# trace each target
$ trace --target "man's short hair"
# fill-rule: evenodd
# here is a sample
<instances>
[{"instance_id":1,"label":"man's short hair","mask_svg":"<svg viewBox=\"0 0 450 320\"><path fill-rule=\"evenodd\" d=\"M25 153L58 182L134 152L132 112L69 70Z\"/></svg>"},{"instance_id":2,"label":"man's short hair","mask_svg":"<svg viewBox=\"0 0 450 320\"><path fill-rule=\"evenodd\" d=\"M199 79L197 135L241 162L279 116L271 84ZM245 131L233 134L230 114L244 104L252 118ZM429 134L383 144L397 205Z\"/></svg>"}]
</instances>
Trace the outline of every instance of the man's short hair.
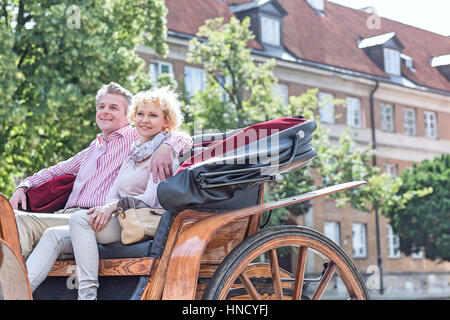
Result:
<instances>
[{"instance_id":1,"label":"man's short hair","mask_svg":"<svg viewBox=\"0 0 450 320\"><path fill-rule=\"evenodd\" d=\"M101 98L105 95L108 94L118 94L122 95L125 99L127 104L125 112L128 113L128 108L132 105L133 101L133 94L128 90L124 88L119 84L114 82L110 82L109 84L105 84L101 87L97 93L96 98L96 108L97 108Z\"/></svg>"}]
</instances>

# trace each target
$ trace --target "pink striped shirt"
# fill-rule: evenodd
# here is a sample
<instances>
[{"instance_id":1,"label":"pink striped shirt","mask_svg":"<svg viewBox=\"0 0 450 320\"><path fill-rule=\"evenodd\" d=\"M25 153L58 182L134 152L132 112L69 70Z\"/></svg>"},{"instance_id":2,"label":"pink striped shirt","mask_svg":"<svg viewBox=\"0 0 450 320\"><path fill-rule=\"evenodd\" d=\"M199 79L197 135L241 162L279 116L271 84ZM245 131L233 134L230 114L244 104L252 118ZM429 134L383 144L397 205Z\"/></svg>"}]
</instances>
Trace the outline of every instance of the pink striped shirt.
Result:
<instances>
[{"instance_id":1,"label":"pink striped shirt","mask_svg":"<svg viewBox=\"0 0 450 320\"><path fill-rule=\"evenodd\" d=\"M89 147L80 152L70 159L61 162L47 169L43 169L37 173L23 180L18 187L24 187L31 188L60 175L71 174L76 176L73 189L66 204L66 208L74 207L89 208L105 204L105 201L111 187L116 179L120 168L125 159L130 155L132 143L140 139L140 137L136 130L128 125L108 135L108 140L104 140L103 135L99 134ZM180 132L175 132L164 143L169 144L178 155L188 151L192 146L192 139L187 135Z\"/></svg>"}]
</instances>

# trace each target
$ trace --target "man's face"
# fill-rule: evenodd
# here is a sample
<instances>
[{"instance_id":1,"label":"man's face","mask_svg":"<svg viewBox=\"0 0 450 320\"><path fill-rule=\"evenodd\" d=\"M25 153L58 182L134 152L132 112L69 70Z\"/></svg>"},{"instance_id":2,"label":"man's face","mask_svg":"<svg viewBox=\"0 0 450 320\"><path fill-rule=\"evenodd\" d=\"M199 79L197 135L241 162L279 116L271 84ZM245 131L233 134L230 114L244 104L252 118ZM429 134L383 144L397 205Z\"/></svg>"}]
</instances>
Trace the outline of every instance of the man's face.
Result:
<instances>
[{"instance_id":1,"label":"man's face","mask_svg":"<svg viewBox=\"0 0 450 320\"><path fill-rule=\"evenodd\" d=\"M113 132L123 127L128 124L128 120L126 114L126 105L127 105L125 97L119 94L114 94L108 93L101 97L99 102L97 106L96 118L96 122L98 126L102 132L105 139Z\"/></svg>"}]
</instances>

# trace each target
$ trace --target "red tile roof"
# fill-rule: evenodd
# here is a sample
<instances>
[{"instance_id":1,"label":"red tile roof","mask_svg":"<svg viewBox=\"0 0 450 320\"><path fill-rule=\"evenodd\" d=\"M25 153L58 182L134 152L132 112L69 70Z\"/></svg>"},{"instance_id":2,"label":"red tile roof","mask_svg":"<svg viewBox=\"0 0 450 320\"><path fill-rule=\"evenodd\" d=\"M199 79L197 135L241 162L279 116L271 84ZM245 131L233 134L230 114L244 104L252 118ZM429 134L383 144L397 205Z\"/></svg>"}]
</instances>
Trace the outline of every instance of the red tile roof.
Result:
<instances>
[{"instance_id":1,"label":"red tile roof","mask_svg":"<svg viewBox=\"0 0 450 320\"><path fill-rule=\"evenodd\" d=\"M380 29L370 30L367 26L367 20L370 16L370 14L357 10L352 9L326 1L325 10L328 18L339 23L340 34L344 35L341 39L333 41L333 46L341 48L343 47L341 40L350 38L354 40L360 37L365 38L394 31L398 39L402 42L405 47L402 52L407 55L412 57L414 66L416 70L415 72L403 66L402 71L406 77L420 85L443 90L450 91L450 82L435 68L431 67L430 62L430 58L448 53L450 53L450 37L447 37L388 19L381 18L380 23ZM342 64L348 63L364 52L358 49L354 41L354 50L348 51L349 56L340 58ZM290 1L280 1L283 5Z\"/></svg>"},{"instance_id":2,"label":"red tile roof","mask_svg":"<svg viewBox=\"0 0 450 320\"><path fill-rule=\"evenodd\" d=\"M233 15L225 2L220 2L213 0L182 0L184 1L176 0L166 0L166 5L169 10L167 18L168 29L171 30L191 35L195 35L198 31L198 29L206 20L221 16L227 20Z\"/></svg>"},{"instance_id":3,"label":"red tile roof","mask_svg":"<svg viewBox=\"0 0 450 320\"><path fill-rule=\"evenodd\" d=\"M224 21L228 21L233 14L229 9L226 3L213 0L166 0L166 5L169 10L167 18L167 24L169 30L178 32L190 35L194 35L198 32L198 28L204 24L206 20L218 17L224 17ZM252 47L256 49L264 49L257 41L252 40L249 44Z\"/></svg>"},{"instance_id":4,"label":"red tile roof","mask_svg":"<svg viewBox=\"0 0 450 320\"><path fill-rule=\"evenodd\" d=\"M319 16L314 11L304 0L277 0L288 13L283 20L283 45L292 53L299 58L332 66L388 78L387 74L374 63L356 43L360 39L395 31L397 37L405 46L403 53L413 58L415 72L402 65L402 72L407 78L419 85L446 91L450 91L450 82L435 68L430 65L430 58L438 55L450 54L450 38L391 20L382 17L380 21L380 28L371 30L366 23L371 14L329 2L325 2L325 16ZM226 4L246 3L250 0L228 0L224 2L213 0L191 0L187 1L167 0L166 4L169 9L168 20L168 29L191 35L195 34L206 19L222 16L228 19L233 15ZM255 41L250 46L260 49L261 45Z\"/></svg>"}]
</instances>

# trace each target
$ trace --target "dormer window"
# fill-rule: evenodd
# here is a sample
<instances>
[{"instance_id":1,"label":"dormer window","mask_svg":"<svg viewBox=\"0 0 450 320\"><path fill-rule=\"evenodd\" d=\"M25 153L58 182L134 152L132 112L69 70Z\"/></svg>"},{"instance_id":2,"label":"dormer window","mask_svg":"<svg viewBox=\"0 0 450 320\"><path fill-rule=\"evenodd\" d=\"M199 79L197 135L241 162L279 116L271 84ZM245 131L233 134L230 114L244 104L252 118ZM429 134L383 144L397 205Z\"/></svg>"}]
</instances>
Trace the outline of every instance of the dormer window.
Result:
<instances>
[{"instance_id":1,"label":"dormer window","mask_svg":"<svg viewBox=\"0 0 450 320\"><path fill-rule=\"evenodd\" d=\"M401 51L405 48L393 31L389 33L383 34L368 38L358 40L358 47L364 50L374 63L381 69L385 71L388 75L395 76L401 76Z\"/></svg>"},{"instance_id":2,"label":"dormer window","mask_svg":"<svg viewBox=\"0 0 450 320\"><path fill-rule=\"evenodd\" d=\"M261 39L263 43L278 46L280 45L280 21L276 19L270 18L262 15L261 20Z\"/></svg>"},{"instance_id":3,"label":"dormer window","mask_svg":"<svg viewBox=\"0 0 450 320\"><path fill-rule=\"evenodd\" d=\"M446 54L448 55L443 55L434 57L430 59L430 63L432 67L437 68L446 79L450 81L450 54Z\"/></svg>"},{"instance_id":4,"label":"dormer window","mask_svg":"<svg viewBox=\"0 0 450 320\"><path fill-rule=\"evenodd\" d=\"M396 50L389 48L384 48L384 68L386 73L399 76L401 72L400 63L400 52Z\"/></svg>"},{"instance_id":5,"label":"dormer window","mask_svg":"<svg viewBox=\"0 0 450 320\"><path fill-rule=\"evenodd\" d=\"M287 15L287 11L283 8L277 0L252 0L244 3L236 4L230 4L229 8L241 22L246 16L251 18L250 30L254 33L256 41L263 45L264 50L268 50L273 54L277 52L281 55L283 48L282 26L283 17Z\"/></svg>"}]
</instances>

